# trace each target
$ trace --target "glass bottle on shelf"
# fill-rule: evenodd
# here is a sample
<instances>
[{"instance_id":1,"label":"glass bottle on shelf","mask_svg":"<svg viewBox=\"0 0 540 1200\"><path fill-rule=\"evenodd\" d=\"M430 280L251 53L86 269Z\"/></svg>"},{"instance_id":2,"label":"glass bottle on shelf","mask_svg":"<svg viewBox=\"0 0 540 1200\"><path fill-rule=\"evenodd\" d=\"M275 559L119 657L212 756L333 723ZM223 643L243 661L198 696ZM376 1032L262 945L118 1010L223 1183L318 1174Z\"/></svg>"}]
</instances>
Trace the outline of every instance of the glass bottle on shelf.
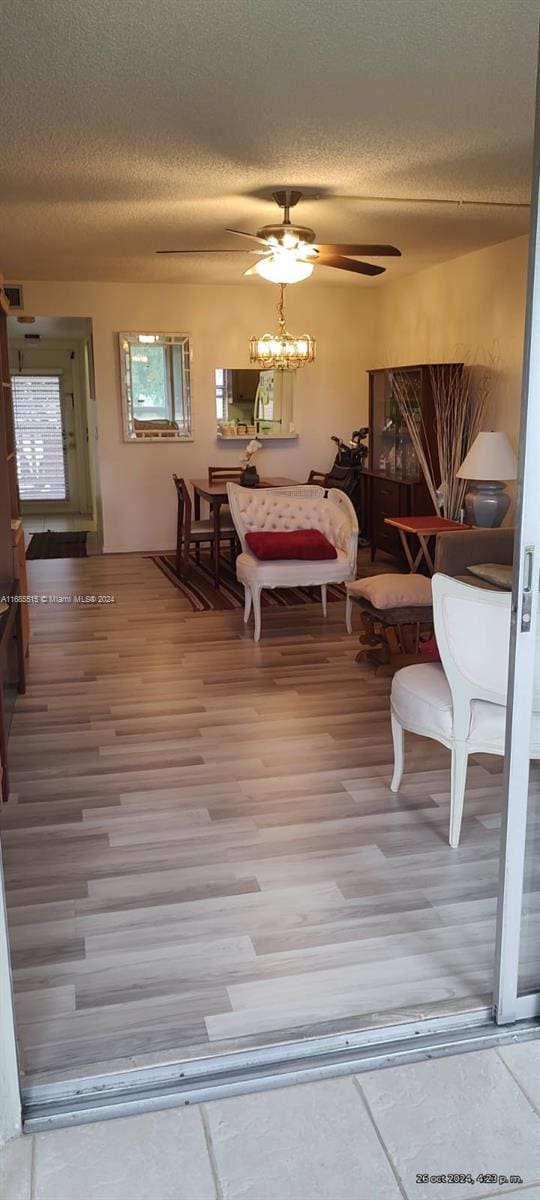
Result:
<instances>
[{"instance_id":1,"label":"glass bottle on shelf","mask_svg":"<svg viewBox=\"0 0 540 1200\"><path fill-rule=\"evenodd\" d=\"M417 455L411 440L409 439L406 444L404 450L403 472L405 477L410 479L414 479L418 478L419 472L419 463Z\"/></svg>"},{"instance_id":2,"label":"glass bottle on shelf","mask_svg":"<svg viewBox=\"0 0 540 1200\"><path fill-rule=\"evenodd\" d=\"M403 471L404 449L402 436L399 433L396 437L395 446L395 471L398 476L403 476Z\"/></svg>"},{"instance_id":3,"label":"glass bottle on shelf","mask_svg":"<svg viewBox=\"0 0 540 1200\"><path fill-rule=\"evenodd\" d=\"M398 396L405 383L411 404L413 418L419 428L422 422L421 396L422 392L422 372L413 368L405 368L398 371L390 370L375 372L372 377L372 456L371 460L373 468L389 476L414 480L420 478L419 463L399 403Z\"/></svg>"}]
</instances>

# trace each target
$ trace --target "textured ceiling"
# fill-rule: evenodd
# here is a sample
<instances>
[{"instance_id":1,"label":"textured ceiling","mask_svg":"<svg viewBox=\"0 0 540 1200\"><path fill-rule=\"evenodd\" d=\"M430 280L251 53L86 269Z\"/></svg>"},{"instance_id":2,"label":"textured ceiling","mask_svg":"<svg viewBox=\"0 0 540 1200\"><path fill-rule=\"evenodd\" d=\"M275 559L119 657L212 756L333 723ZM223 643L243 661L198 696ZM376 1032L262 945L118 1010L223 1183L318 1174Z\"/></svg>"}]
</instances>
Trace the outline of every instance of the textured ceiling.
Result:
<instances>
[{"instance_id":1,"label":"textured ceiling","mask_svg":"<svg viewBox=\"0 0 540 1200\"><path fill-rule=\"evenodd\" d=\"M527 211L358 202L351 196L442 197L528 201L539 0L332 0L159 0L36 0L26 4L5 0L2 20L1 267L7 278L237 283L252 258L237 254L156 258L159 247L237 248L242 242L223 231L226 225L253 230L279 215L267 197L276 186L293 185L323 194L297 209L298 218L315 227L319 240L391 241L401 247L404 259L391 262L383 281L526 231ZM373 287L381 283L322 267L313 276L320 282ZM267 286L257 279L244 282L246 287Z\"/></svg>"}]
</instances>

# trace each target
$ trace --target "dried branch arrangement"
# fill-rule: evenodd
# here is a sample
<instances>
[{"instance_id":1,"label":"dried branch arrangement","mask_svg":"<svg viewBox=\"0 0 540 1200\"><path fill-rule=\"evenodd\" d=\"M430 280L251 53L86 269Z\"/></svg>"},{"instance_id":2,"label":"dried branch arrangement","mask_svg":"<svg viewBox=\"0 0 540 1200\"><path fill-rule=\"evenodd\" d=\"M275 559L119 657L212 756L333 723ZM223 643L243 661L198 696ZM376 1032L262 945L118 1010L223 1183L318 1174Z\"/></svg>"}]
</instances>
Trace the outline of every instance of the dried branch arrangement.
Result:
<instances>
[{"instance_id":1,"label":"dried branch arrangement","mask_svg":"<svg viewBox=\"0 0 540 1200\"><path fill-rule=\"evenodd\" d=\"M475 380L471 367L450 366L440 371L430 367L430 378L435 410L435 425L443 501L442 509L444 517L457 520L463 506L465 493L468 485L466 480L458 479L457 472L480 430L483 415L489 393L489 376L482 371Z\"/></svg>"},{"instance_id":2,"label":"dried branch arrangement","mask_svg":"<svg viewBox=\"0 0 540 1200\"><path fill-rule=\"evenodd\" d=\"M474 372L470 367L456 364L441 367L430 367L430 378L434 407L434 417L438 462L438 472L433 461L421 408L409 375L397 372L393 374L393 393L416 454L428 488L435 512L451 519L459 519L468 482L456 477L459 468L480 429L483 415L490 391L490 378L487 371Z\"/></svg>"}]
</instances>

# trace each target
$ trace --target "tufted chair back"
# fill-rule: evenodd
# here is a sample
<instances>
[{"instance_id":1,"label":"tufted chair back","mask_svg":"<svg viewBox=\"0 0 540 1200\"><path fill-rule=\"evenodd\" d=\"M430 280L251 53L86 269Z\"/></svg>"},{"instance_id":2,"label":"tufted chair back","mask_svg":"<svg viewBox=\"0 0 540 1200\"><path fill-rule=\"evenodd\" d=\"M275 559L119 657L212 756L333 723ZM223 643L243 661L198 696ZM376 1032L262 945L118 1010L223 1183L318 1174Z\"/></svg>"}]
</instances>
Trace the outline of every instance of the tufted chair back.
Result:
<instances>
[{"instance_id":1,"label":"tufted chair back","mask_svg":"<svg viewBox=\"0 0 540 1200\"><path fill-rule=\"evenodd\" d=\"M323 488L311 485L300 485L296 487L286 487L247 489L229 481L227 487L232 517L245 553L247 549L245 534L252 531L316 529L323 533L334 546L345 553L355 564L358 533L358 526L355 511L348 497L337 489L331 489L326 498Z\"/></svg>"}]
</instances>

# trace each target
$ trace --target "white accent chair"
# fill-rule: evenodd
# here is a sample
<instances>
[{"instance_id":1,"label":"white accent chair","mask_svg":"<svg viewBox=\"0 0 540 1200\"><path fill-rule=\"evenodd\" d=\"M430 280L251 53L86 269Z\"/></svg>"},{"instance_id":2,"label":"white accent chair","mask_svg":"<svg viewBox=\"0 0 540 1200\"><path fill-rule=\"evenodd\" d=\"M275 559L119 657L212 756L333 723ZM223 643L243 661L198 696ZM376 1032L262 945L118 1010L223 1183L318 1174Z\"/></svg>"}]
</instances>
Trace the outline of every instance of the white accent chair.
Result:
<instances>
[{"instance_id":1,"label":"white accent chair","mask_svg":"<svg viewBox=\"0 0 540 1200\"><path fill-rule=\"evenodd\" d=\"M304 485L249 489L230 481L227 485L230 510L242 550L236 561L237 578L243 584L245 593L244 622L248 621L252 606L254 613L254 640L259 642L261 630L261 589L320 586L323 612L326 617L326 591L328 583L340 583L356 578L357 561L358 524L355 511L349 498L339 489L330 489L326 496L323 488L316 485ZM336 548L338 558L323 561L289 560L262 561L251 553L246 541L246 533L254 531L310 529L319 529Z\"/></svg>"},{"instance_id":2,"label":"white accent chair","mask_svg":"<svg viewBox=\"0 0 540 1200\"><path fill-rule=\"evenodd\" d=\"M408 666L397 672L393 679L391 693L391 720L394 750L394 771L390 790L398 792L404 768L404 730L436 740L451 749L451 791L449 841L453 849L459 845L469 753L504 755L511 605L511 593L481 589L436 573L432 580L434 623L441 662ZM531 735L531 758L540 758L540 646L536 646L536 683Z\"/></svg>"}]
</instances>

